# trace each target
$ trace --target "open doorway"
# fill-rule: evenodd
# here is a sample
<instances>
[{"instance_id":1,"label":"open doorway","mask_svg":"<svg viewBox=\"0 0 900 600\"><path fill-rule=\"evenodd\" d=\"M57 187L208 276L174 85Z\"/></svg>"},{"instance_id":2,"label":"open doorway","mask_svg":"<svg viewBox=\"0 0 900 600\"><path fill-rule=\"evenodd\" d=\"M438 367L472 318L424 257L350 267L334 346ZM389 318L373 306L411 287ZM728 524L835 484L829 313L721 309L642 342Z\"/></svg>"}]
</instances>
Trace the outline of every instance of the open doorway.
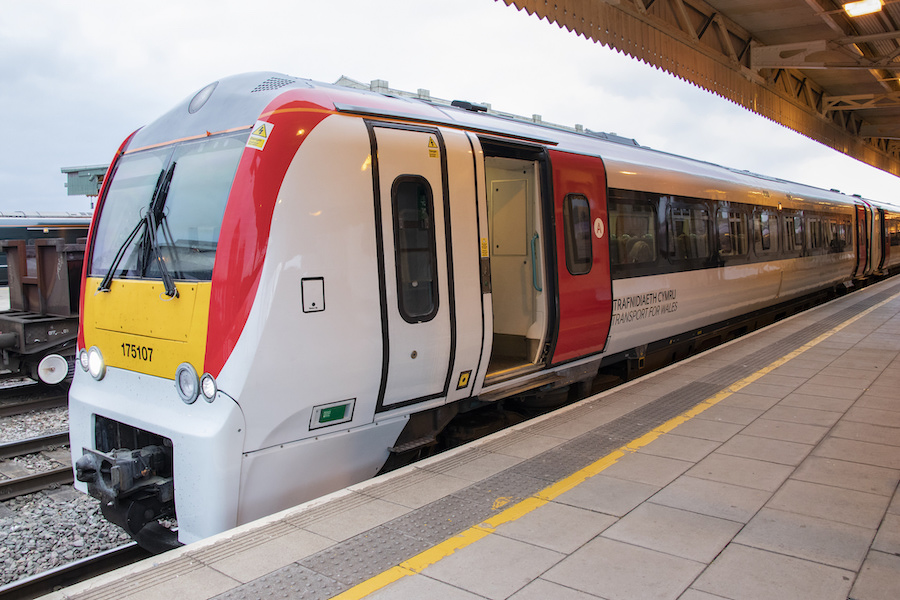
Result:
<instances>
[{"instance_id":1,"label":"open doorway","mask_svg":"<svg viewBox=\"0 0 900 600\"><path fill-rule=\"evenodd\" d=\"M485 160L492 294L493 324L493 344L487 375L487 381L500 381L542 363L547 334L547 285L545 279L544 250L545 238L542 223L539 199L541 187L539 161L514 158L487 156Z\"/></svg>"}]
</instances>

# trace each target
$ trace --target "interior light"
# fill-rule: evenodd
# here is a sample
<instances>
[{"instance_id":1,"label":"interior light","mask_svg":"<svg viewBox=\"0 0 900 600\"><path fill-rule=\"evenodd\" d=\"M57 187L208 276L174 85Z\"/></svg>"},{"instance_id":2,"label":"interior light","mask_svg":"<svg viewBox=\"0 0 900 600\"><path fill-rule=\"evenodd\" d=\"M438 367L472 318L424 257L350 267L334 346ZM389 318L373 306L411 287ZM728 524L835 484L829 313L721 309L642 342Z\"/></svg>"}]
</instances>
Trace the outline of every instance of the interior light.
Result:
<instances>
[{"instance_id":1,"label":"interior light","mask_svg":"<svg viewBox=\"0 0 900 600\"><path fill-rule=\"evenodd\" d=\"M201 378L200 383L201 392L207 402L212 402L215 398L217 391L217 385L213 376L206 372Z\"/></svg>"},{"instance_id":2,"label":"interior light","mask_svg":"<svg viewBox=\"0 0 900 600\"><path fill-rule=\"evenodd\" d=\"M187 404L191 404L196 401L199 394L199 379L196 371L190 363L182 363L176 370L175 382L178 393L182 400Z\"/></svg>"},{"instance_id":3,"label":"interior light","mask_svg":"<svg viewBox=\"0 0 900 600\"><path fill-rule=\"evenodd\" d=\"M859 0L842 5L848 16L852 17L856 17L877 12L881 10L883 6L883 0Z\"/></svg>"},{"instance_id":4,"label":"interior light","mask_svg":"<svg viewBox=\"0 0 900 600\"><path fill-rule=\"evenodd\" d=\"M88 351L88 371L95 380L99 381L104 378L106 371L106 367L105 362L99 349L95 346Z\"/></svg>"}]
</instances>

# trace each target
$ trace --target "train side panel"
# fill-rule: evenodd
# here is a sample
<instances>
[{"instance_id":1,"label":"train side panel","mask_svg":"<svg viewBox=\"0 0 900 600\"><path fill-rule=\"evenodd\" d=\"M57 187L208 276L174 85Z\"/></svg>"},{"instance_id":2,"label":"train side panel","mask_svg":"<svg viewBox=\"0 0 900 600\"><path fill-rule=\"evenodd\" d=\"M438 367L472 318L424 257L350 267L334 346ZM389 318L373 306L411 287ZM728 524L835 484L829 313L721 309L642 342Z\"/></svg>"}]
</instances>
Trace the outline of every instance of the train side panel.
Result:
<instances>
[{"instance_id":1,"label":"train side panel","mask_svg":"<svg viewBox=\"0 0 900 600\"><path fill-rule=\"evenodd\" d=\"M375 474L387 456L387 448L399 433L404 423L379 423L388 433L377 435L379 443L366 447L366 434L351 444L357 451L318 454L317 445L301 443L306 438L327 438L334 429L348 432L371 427L381 378L382 339L370 150L366 129L362 120L337 116L324 120L310 134L293 159L278 194L261 281L246 327L219 378L220 389L230 390L233 381L248 420L244 449L240 521L320 495ZM299 472L284 468L289 464L305 465ZM345 439L358 439L351 432ZM285 387L286 378L294 383Z\"/></svg>"}]
</instances>

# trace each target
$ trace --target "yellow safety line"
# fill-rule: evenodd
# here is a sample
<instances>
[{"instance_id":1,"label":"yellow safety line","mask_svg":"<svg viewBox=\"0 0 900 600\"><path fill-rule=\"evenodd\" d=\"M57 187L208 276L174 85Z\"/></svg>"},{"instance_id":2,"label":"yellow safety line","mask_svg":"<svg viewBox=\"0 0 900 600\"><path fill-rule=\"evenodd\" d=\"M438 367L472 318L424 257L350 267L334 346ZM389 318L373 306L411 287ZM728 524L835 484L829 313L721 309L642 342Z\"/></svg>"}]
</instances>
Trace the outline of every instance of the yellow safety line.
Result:
<instances>
[{"instance_id":1,"label":"yellow safety line","mask_svg":"<svg viewBox=\"0 0 900 600\"><path fill-rule=\"evenodd\" d=\"M796 357L868 314L900 296L900 292L858 314L834 328L698 404L691 409L667 421L656 428L567 477L549 486L492 517L468 529L357 585L332 598L332 600L358 600L404 577L417 574L439 561L495 532L500 525L514 521L551 501L613 465L629 453L633 453L685 422L691 419Z\"/></svg>"}]
</instances>

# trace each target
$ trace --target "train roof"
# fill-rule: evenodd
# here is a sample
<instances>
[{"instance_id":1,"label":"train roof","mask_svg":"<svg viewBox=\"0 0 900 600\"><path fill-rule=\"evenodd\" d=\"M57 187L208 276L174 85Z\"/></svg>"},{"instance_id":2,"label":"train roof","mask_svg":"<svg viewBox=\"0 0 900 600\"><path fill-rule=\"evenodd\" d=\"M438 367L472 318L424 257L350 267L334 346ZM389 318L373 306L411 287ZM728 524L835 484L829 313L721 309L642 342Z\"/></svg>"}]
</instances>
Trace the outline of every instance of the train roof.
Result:
<instances>
[{"instance_id":1,"label":"train roof","mask_svg":"<svg viewBox=\"0 0 900 600\"><path fill-rule=\"evenodd\" d=\"M609 186L721 200L779 204L789 208L811 199L825 208L842 208L858 199L840 192L726 167L641 146L635 140L614 134L591 131L580 126L571 127L543 122L537 115L528 118L494 110L490 105L433 98L425 89L414 93L390 89L385 82L375 81L370 87L343 76L333 85L271 72L258 72L232 76L213 82L187 98L169 112L136 133L130 145L131 149L153 146L194 133L198 138L207 133L234 130L237 124L249 127L266 112L280 104L307 99L346 114L399 119L468 130L488 138L511 140L576 153L601 157L606 165Z\"/></svg>"}]
</instances>

